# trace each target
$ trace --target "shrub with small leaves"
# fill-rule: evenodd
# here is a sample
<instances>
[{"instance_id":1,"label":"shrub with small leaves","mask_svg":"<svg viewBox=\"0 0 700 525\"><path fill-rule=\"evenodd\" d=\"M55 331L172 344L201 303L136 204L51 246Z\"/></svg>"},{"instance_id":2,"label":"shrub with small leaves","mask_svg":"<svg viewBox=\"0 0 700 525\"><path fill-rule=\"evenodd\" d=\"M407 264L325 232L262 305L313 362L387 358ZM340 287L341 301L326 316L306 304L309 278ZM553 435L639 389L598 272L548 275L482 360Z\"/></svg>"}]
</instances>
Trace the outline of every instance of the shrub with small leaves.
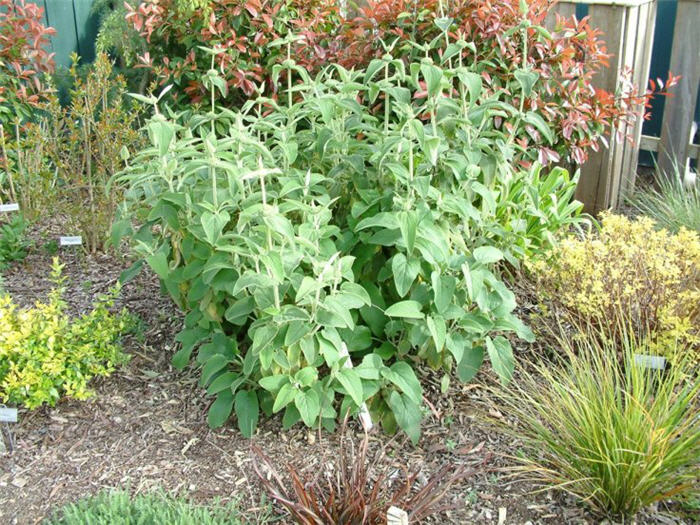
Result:
<instances>
[{"instance_id":1,"label":"shrub with small leaves","mask_svg":"<svg viewBox=\"0 0 700 525\"><path fill-rule=\"evenodd\" d=\"M55 197L68 214L68 225L73 231L82 235L85 248L92 253L105 249L110 227L117 205L121 198L116 186L109 192L104 190L110 177L124 167L123 149L137 146L144 139L138 130L140 113L138 104L126 95L126 82L123 75L115 74L109 56L100 52L83 77L78 70L78 56L73 54L69 75L73 83L70 93L70 104L62 106L57 96L50 97L48 103L43 106L45 113L41 122L28 126L33 132L40 130L45 156L57 178ZM29 188L39 192L41 187Z\"/></svg>"},{"instance_id":2,"label":"shrub with small leaves","mask_svg":"<svg viewBox=\"0 0 700 525\"><path fill-rule=\"evenodd\" d=\"M33 308L19 308L7 294L0 295L0 398L2 402L16 404L32 409L45 404L52 406L62 397L85 399L91 395L88 383L94 376L107 376L128 359L121 349L118 338L128 329L129 319L125 312L115 315L110 312L118 287L98 298L91 311L72 320L65 312L66 305L63 299L65 288L61 264L54 258L51 277L55 287L50 293L46 302L37 302Z\"/></svg>"},{"instance_id":3,"label":"shrub with small leaves","mask_svg":"<svg viewBox=\"0 0 700 525\"><path fill-rule=\"evenodd\" d=\"M592 322L613 338L621 329L629 327L637 333L641 341L664 354L671 348L697 348L700 341L698 330L700 318L700 235L681 227L676 234L671 234L665 229L657 230L652 219L641 217L634 221L619 215L603 214L600 230L582 238L571 236L561 241L550 256L531 262L528 266L540 295L551 314L557 317L562 310L578 324Z\"/></svg>"}]
</instances>

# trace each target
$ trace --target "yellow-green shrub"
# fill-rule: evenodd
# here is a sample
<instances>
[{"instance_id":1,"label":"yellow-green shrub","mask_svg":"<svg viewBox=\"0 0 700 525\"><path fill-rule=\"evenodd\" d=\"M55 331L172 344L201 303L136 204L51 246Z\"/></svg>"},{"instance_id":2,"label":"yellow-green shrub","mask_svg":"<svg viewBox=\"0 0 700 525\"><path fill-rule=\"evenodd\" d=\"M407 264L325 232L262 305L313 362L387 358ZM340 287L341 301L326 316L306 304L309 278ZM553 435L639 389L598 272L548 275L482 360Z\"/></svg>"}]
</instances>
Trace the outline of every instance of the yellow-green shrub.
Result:
<instances>
[{"instance_id":1,"label":"yellow-green shrub","mask_svg":"<svg viewBox=\"0 0 700 525\"><path fill-rule=\"evenodd\" d=\"M63 266L54 258L51 277L55 285L46 302L37 302L32 308L24 309L17 306L7 294L0 294L0 399L6 403L19 404L31 409L46 404L53 406L61 396L83 399L92 395L87 383L95 376L107 376L119 365L129 358L122 352L119 342L120 336L127 328L129 318L124 312L114 315L109 310L113 305L117 289L99 297L89 312L73 320L65 312L66 305L63 299L65 278L61 274Z\"/></svg>"},{"instance_id":2,"label":"yellow-green shrub","mask_svg":"<svg viewBox=\"0 0 700 525\"><path fill-rule=\"evenodd\" d=\"M600 230L583 238L572 236L561 241L550 258L529 263L529 268L535 278L537 289L545 303L554 308L552 314L556 315L564 311L570 319L586 324L594 323L613 337L617 336L621 327L632 328L651 350L661 354L668 353L665 348L680 348L697 347L699 342L698 325L700 310L700 238L697 233L682 228L674 235L665 230L655 230L653 220L646 218L631 220L620 215L605 214L602 218Z\"/></svg>"}]
</instances>

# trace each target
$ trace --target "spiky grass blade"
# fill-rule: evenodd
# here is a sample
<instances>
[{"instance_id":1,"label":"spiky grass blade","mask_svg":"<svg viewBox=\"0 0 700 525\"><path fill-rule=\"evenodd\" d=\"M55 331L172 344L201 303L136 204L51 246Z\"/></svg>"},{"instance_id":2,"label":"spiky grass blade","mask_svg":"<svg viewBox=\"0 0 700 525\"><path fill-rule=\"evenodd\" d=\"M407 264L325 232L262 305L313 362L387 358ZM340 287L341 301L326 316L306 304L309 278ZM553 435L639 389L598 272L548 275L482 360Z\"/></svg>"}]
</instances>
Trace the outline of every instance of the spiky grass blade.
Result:
<instances>
[{"instance_id":1,"label":"spiky grass blade","mask_svg":"<svg viewBox=\"0 0 700 525\"><path fill-rule=\"evenodd\" d=\"M565 336L560 339L564 352L559 363L535 363L507 387L494 387L493 391L505 411L514 415L518 422L510 431L522 444L522 454L513 457L517 462L516 472L546 488L554 487L574 495L605 515L631 516L647 505L668 498L697 497L700 484L700 417L697 401L700 383L692 361L678 359L671 368L661 371L634 365L634 354L645 353L630 336L623 345L608 343L598 334L591 334L583 341L573 346Z\"/></svg>"}]
</instances>

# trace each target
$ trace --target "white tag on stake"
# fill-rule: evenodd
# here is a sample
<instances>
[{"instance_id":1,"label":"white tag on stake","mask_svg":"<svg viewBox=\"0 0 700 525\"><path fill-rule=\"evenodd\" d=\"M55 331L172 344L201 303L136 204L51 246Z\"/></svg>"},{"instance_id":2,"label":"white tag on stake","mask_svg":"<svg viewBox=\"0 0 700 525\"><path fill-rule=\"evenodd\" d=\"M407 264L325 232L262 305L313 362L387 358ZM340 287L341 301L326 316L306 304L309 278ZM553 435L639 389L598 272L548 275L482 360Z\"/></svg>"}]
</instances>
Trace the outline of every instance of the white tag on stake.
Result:
<instances>
[{"instance_id":1,"label":"white tag on stake","mask_svg":"<svg viewBox=\"0 0 700 525\"><path fill-rule=\"evenodd\" d=\"M634 354L634 361L635 365L641 367L649 369L660 370L664 370L666 367L666 359L661 356L648 355Z\"/></svg>"},{"instance_id":2,"label":"white tag on stake","mask_svg":"<svg viewBox=\"0 0 700 525\"><path fill-rule=\"evenodd\" d=\"M0 204L0 212L6 212L19 211L19 204L17 203L9 203L7 204Z\"/></svg>"},{"instance_id":3,"label":"white tag on stake","mask_svg":"<svg viewBox=\"0 0 700 525\"><path fill-rule=\"evenodd\" d=\"M67 246L82 245L82 236L61 236L59 239L60 246Z\"/></svg>"},{"instance_id":4,"label":"white tag on stake","mask_svg":"<svg viewBox=\"0 0 700 525\"><path fill-rule=\"evenodd\" d=\"M18 412L16 408L0 407L0 423L16 423L18 419Z\"/></svg>"},{"instance_id":5,"label":"white tag on stake","mask_svg":"<svg viewBox=\"0 0 700 525\"><path fill-rule=\"evenodd\" d=\"M16 408L10 408L0 405L0 453L5 453L7 452L12 453L14 449L14 438L9 423L16 423L18 419Z\"/></svg>"},{"instance_id":6,"label":"white tag on stake","mask_svg":"<svg viewBox=\"0 0 700 525\"><path fill-rule=\"evenodd\" d=\"M387 525L409 525L408 513L404 510L395 506L391 506L387 511Z\"/></svg>"}]
</instances>

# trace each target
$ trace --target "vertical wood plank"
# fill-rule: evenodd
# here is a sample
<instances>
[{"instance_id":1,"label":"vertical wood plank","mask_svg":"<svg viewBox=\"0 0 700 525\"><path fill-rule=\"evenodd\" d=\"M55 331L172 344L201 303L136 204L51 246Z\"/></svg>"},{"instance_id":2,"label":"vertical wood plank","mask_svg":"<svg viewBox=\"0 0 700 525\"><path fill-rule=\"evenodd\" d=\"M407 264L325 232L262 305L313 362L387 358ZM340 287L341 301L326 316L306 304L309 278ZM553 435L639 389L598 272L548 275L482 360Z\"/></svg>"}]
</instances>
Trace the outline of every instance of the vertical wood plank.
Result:
<instances>
[{"instance_id":1,"label":"vertical wood plank","mask_svg":"<svg viewBox=\"0 0 700 525\"><path fill-rule=\"evenodd\" d=\"M614 146L612 153L612 164L608 179L607 191L605 195L605 207L617 207L619 198L622 180L626 175L627 167L624 162L629 155L629 144L626 139L627 134L634 134L634 129L626 123L621 123L611 137L611 142ZM628 68L635 68L635 59L636 37L639 31L643 29L639 24L639 6L631 6L625 9L625 16L621 30L620 47L620 57L618 65L618 78L615 85L619 84L619 77L625 74ZM622 138L621 142L618 138L618 132Z\"/></svg>"},{"instance_id":2,"label":"vertical wood plank","mask_svg":"<svg viewBox=\"0 0 700 525\"><path fill-rule=\"evenodd\" d=\"M669 69L673 74L682 75L678 85L673 90L674 96L667 98L665 102L658 161L660 171L667 176L672 176L677 166L683 173L689 154L689 142L700 78L700 0L678 0L670 65Z\"/></svg>"},{"instance_id":3,"label":"vertical wood plank","mask_svg":"<svg viewBox=\"0 0 700 525\"><path fill-rule=\"evenodd\" d=\"M572 3L558 2L551 7L546 16L544 24L547 29L553 30L556 24L556 13L566 18L569 18L575 15L576 9L576 4Z\"/></svg>"},{"instance_id":4,"label":"vertical wood plank","mask_svg":"<svg viewBox=\"0 0 700 525\"><path fill-rule=\"evenodd\" d=\"M619 148L613 136L609 138L609 148L602 147L598 152L590 152L588 160L581 168L581 173L575 197L583 203L587 212L596 213L611 206L610 197L612 189L611 184L611 175L616 153ZM625 26L626 14L624 7L612 5L591 5L589 11L592 26L601 29L609 53L613 54L610 60L610 67L602 70L596 75L593 81L596 87L614 92L622 65L624 56L622 44L625 36L621 30Z\"/></svg>"},{"instance_id":5,"label":"vertical wood plank","mask_svg":"<svg viewBox=\"0 0 700 525\"><path fill-rule=\"evenodd\" d=\"M78 38L76 33L74 16L73 3L69 0L46 0L46 15L52 26L56 29L56 34L52 38L52 45L53 49L56 54L55 58L57 66L70 66L70 54L77 50Z\"/></svg>"},{"instance_id":6,"label":"vertical wood plank","mask_svg":"<svg viewBox=\"0 0 700 525\"><path fill-rule=\"evenodd\" d=\"M97 18L92 12L92 8L93 0L73 0L75 16L75 23L78 40L78 54L80 55L82 63L93 62L95 55L95 43L97 38L98 26L98 22Z\"/></svg>"},{"instance_id":7,"label":"vertical wood plank","mask_svg":"<svg viewBox=\"0 0 700 525\"><path fill-rule=\"evenodd\" d=\"M633 67L633 82L642 93L646 88L650 69L657 8L656 1L639 6L639 30L636 34L636 42ZM643 123L643 115L646 110L643 104L639 104L634 108L638 116L631 134L634 143L626 145L619 199L617 204L622 204L626 198L632 194L635 186L638 161Z\"/></svg>"}]
</instances>

